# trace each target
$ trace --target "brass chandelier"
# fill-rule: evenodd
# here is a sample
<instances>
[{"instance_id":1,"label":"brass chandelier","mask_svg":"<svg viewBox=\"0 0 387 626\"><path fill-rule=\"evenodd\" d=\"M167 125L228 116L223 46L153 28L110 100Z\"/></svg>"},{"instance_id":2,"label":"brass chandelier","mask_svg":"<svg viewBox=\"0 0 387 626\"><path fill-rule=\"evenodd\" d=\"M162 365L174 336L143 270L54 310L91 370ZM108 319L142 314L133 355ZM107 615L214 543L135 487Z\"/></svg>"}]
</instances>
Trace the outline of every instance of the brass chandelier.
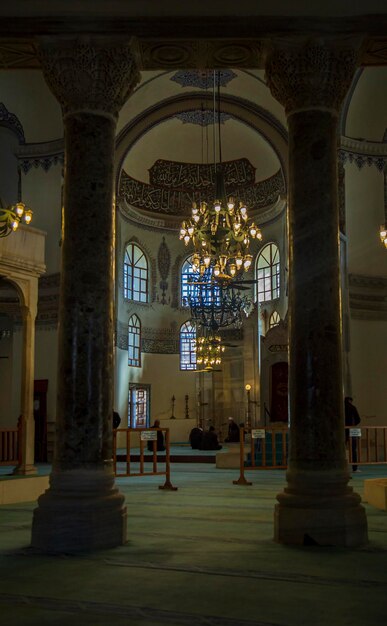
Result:
<instances>
[{"instance_id":1,"label":"brass chandelier","mask_svg":"<svg viewBox=\"0 0 387 626\"><path fill-rule=\"evenodd\" d=\"M215 278L230 279L250 269L253 257L249 252L250 239L262 239L261 231L248 217L247 209L243 202L236 203L233 197L225 200L224 178L221 165L218 165L216 176L216 199L212 206L203 201L198 205L193 202L191 219L182 222L179 238L188 246L191 241L194 249L191 265L202 275L211 265Z\"/></svg>"},{"instance_id":2,"label":"brass chandelier","mask_svg":"<svg viewBox=\"0 0 387 626\"><path fill-rule=\"evenodd\" d=\"M381 225L380 230L380 237L381 241L387 249L387 219L385 225Z\"/></svg>"},{"instance_id":3,"label":"brass chandelier","mask_svg":"<svg viewBox=\"0 0 387 626\"><path fill-rule=\"evenodd\" d=\"M194 202L192 206L190 218L182 222L179 237L187 247L191 242L194 249L192 260L193 268L202 275L211 267L214 278L231 279L238 277L250 269L253 258L249 251L250 241L254 239L262 240L262 235L260 230L253 221L248 218L247 208L243 202L236 202L232 196L227 200L222 162L220 120L220 81L218 76L217 86L218 92L218 147L219 161L215 166L215 199L212 205L202 201L198 205ZM215 72L214 75L214 160L216 163L215 118Z\"/></svg>"},{"instance_id":4,"label":"brass chandelier","mask_svg":"<svg viewBox=\"0 0 387 626\"><path fill-rule=\"evenodd\" d=\"M206 335L198 337L196 341L195 352L196 350L196 363L207 368L211 368L215 365L220 365L222 360L222 354L225 349L221 342L221 338L218 334L210 333Z\"/></svg>"},{"instance_id":5,"label":"brass chandelier","mask_svg":"<svg viewBox=\"0 0 387 626\"><path fill-rule=\"evenodd\" d=\"M31 209L27 208L23 202L20 201L6 208L0 208L0 237L5 237L17 230L22 219L27 225L31 223L33 213Z\"/></svg>"}]
</instances>

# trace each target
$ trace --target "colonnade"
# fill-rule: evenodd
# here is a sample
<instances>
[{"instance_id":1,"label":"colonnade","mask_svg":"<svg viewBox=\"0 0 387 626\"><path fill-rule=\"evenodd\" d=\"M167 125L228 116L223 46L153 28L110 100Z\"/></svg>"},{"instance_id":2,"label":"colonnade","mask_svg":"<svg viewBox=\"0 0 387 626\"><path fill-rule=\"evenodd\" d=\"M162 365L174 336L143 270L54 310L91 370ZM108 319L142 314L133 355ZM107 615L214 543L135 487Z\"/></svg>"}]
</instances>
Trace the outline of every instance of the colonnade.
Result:
<instances>
[{"instance_id":1,"label":"colonnade","mask_svg":"<svg viewBox=\"0 0 387 626\"><path fill-rule=\"evenodd\" d=\"M116 489L111 465L113 316L114 146L117 114L140 78L132 43L98 37L79 40L51 38L40 43L40 60L46 81L62 106L65 134L64 223L59 324L59 368L57 422L57 447L48 491L40 499L33 519L32 545L50 553L120 546L126 539L126 511L123 497ZM357 47L347 40L330 42L319 41L272 45L267 51L266 74L271 93L285 106L289 127L289 333L291 442L287 486L279 496L275 514L275 539L280 542L301 544L311 540L318 544L355 546L367 541L367 523L360 499L348 486L349 476L345 456L342 396L341 321L336 139L338 114L357 65Z\"/></svg>"}]
</instances>

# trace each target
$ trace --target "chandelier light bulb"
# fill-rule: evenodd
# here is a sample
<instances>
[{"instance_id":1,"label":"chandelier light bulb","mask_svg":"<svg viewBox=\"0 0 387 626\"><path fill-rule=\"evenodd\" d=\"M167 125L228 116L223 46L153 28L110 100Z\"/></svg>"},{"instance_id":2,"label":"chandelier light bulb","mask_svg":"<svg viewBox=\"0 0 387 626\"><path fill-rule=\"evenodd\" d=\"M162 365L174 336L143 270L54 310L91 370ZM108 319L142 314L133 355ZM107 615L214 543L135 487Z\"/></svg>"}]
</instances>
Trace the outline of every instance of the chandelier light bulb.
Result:
<instances>
[{"instance_id":1,"label":"chandelier light bulb","mask_svg":"<svg viewBox=\"0 0 387 626\"><path fill-rule=\"evenodd\" d=\"M209 268L211 261L211 257L208 255L206 255L203 260L204 262L205 267Z\"/></svg>"},{"instance_id":2,"label":"chandelier light bulb","mask_svg":"<svg viewBox=\"0 0 387 626\"><path fill-rule=\"evenodd\" d=\"M197 215L198 213L198 209L196 203L193 203L192 210L192 215Z\"/></svg>"},{"instance_id":3,"label":"chandelier light bulb","mask_svg":"<svg viewBox=\"0 0 387 626\"><path fill-rule=\"evenodd\" d=\"M381 225L380 228L380 238L383 244L385 242L387 235L387 230L386 225Z\"/></svg>"},{"instance_id":4,"label":"chandelier light bulb","mask_svg":"<svg viewBox=\"0 0 387 626\"><path fill-rule=\"evenodd\" d=\"M200 221L200 216L198 214L194 214L192 217L192 218L196 224Z\"/></svg>"},{"instance_id":5,"label":"chandelier light bulb","mask_svg":"<svg viewBox=\"0 0 387 626\"><path fill-rule=\"evenodd\" d=\"M33 213L31 209L27 209L24 214L24 220L27 225L32 221L32 217Z\"/></svg>"},{"instance_id":6,"label":"chandelier light bulb","mask_svg":"<svg viewBox=\"0 0 387 626\"><path fill-rule=\"evenodd\" d=\"M187 246L190 240L190 237L187 233L184 237L184 242L186 246Z\"/></svg>"},{"instance_id":7,"label":"chandelier light bulb","mask_svg":"<svg viewBox=\"0 0 387 626\"><path fill-rule=\"evenodd\" d=\"M236 269L237 269L235 264L234 263L229 265L229 270L231 277L234 277L236 273Z\"/></svg>"},{"instance_id":8,"label":"chandelier light bulb","mask_svg":"<svg viewBox=\"0 0 387 626\"><path fill-rule=\"evenodd\" d=\"M20 202L15 205L15 212L19 218L22 217L22 216L24 212L25 206L24 204Z\"/></svg>"},{"instance_id":9,"label":"chandelier light bulb","mask_svg":"<svg viewBox=\"0 0 387 626\"><path fill-rule=\"evenodd\" d=\"M241 269L241 268L243 264L243 259L240 252L239 251L235 259L236 266L238 270Z\"/></svg>"},{"instance_id":10,"label":"chandelier light bulb","mask_svg":"<svg viewBox=\"0 0 387 626\"><path fill-rule=\"evenodd\" d=\"M13 220L11 223L11 227L13 231L16 231L18 227L19 223L17 220Z\"/></svg>"},{"instance_id":11,"label":"chandelier light bulb","mask_svg":"<svg viewBox=\"0 0 387 626\"><path fill-rule=\"evenodd\" d=\"M243 266L244 264L244 268L246 271L250 268L252 261L252 256L250 255L246 255L244 261Z\"/></svg>"},{"instance_id":12,"label":"chandelier light bulb","mask_svg":"<svg viewBox=\"0 0 387 626\"><path fill-rule=\"evenodd\" d=\"M219 200L216 200L214 204L214 209L216 213L220 213L221 209L221 202L220 204Z\"/></svg>"},{"instance_id":13,"label":"chandelier light bulb","mask_svg":"<svg viewBox=\"0 0 387 626\"><path fill-rule=\"evenodd\" d=\"M194 232L194 228L193 225L190 225L188 228L188 233L191 238Z\"/></svg>"},{"instance_id":14,"label":"chandelier light bulb","mask_svg":"<svg viewBox=\"0 0 387 626\"><path fill-rule=\"evenodd\" d=\"M250 227L250 234L252 238L255 238L257 234L257 229L254 223L252 223Z\"/></svg>"}]
</instances>

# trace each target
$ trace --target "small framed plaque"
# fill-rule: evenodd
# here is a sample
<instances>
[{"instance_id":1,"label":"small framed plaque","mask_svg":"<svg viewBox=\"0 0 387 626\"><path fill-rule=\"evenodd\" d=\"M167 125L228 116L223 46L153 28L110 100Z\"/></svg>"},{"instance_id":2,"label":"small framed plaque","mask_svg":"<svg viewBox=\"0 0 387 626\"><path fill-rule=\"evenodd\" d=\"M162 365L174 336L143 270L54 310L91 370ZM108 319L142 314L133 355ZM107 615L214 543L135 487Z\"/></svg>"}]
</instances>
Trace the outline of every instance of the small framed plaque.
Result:
<instances>
[{"instance_id":1,"label":"small framed plaque","mask_svg":"<svg viewBox=\"0 0 387 626\"><path fill-rule=\"evenodd\" d=\"M255 439L265 439L265 429L252 429L251 434L252 438Z\"/></svg>"},{"instance_id":2,"label":"small framed plaque","mask_svg":"<svg viewBox=\"0 0 387 626\"><path fill-rule=\"evenodd\" d=\"M141 441L157 440L157 431L142 431L140 437Z\"/></svg>"}]
</instances>

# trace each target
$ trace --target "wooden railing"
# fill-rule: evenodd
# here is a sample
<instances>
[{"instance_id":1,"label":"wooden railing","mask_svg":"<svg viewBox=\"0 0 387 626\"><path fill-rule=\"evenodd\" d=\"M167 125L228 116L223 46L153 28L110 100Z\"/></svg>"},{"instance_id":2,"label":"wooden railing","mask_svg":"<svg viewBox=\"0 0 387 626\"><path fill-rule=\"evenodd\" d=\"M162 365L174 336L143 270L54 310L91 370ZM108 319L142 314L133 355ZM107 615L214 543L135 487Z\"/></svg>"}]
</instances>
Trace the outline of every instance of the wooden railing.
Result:
<instances>
[{"instance_id":1,"label":"wooden railing","mask_svg":"<svg viewBox=\"0 0 387 626\"><path fill-rule=\"evenodd\" d=\"M0 466L15 465L20 465L22 461L21 457L22 425L22 419L19 418L17 427L12 429L0 429Z\"/></svg>"},{"instance_id":2,"label":"wooden railing","mask_svg":"<svg viewBox=\"0 0 387 626\"><path fill-rule=\"evenodd\" d=\"M283 469L287 469L288 455L288 444L289 434L287 425L281 427L275 426L254 429L246 427L240 427L240 475L238 480L233 481L234 484L250 485L253 484L245 479L245 470ZM366 427L346 427L346 446L348 462L352 465L387 464L387 426Z\"/></svg>"},{"instance_id":3,"label":"wooden railing","mask_svg":"<svg viewBox=\"0 0 387 626\"><path fill-rule=\"evenodd\" d=\"M164 485L160 485L158 489L178 490L172 485L170 477L170 437L169 428L120 428L113 431L113 468L114 472L117 477L149 476L152 475L165 475L165 481ZM160 458L158 457L157 444L157 431L164 433L164 439L165 451L159 451ZM117 452L117 443L119 433L124 433L125 446L123 455ZM145 455L145 444L152 440L152 453L147 450ZM124 471L119 471L118 463L122 461L125 465ZM151 471L146 471L146 463L151 462ZM134 447L133 444L133 439L137 439ZM160 464L165 466L163 470L160 468ZM156 440L152 438L156 436Z\"/></svg>"}]
</instances>

